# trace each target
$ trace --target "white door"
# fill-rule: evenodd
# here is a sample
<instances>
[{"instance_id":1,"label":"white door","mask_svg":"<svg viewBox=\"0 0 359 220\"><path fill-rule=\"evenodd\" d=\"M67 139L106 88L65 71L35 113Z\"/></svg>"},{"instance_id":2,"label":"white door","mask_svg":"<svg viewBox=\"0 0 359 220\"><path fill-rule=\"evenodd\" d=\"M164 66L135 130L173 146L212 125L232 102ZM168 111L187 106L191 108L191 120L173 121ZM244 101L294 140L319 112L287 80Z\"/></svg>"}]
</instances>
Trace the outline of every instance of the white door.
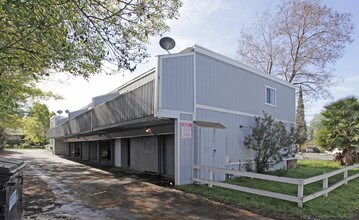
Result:
<instances>
[{"instance_id":1,"label":"white door","mask_svg":"<svg viewBox=\"0 0 359 220\"><path fill-rule=\"evenodd\" d=\"M200 160L199 161L201 165L219 168L225 168L225 148L226 150L225 142L226 144L225 137L225 129L212 128L202 127L198 127L199 131L199 145L200 149L199 156ZM224 180L224 174L218 173L214 173L214 180ZM209 174L208 171L201 171L201 178L209 178Z\"/></svg>"}]
</instances>

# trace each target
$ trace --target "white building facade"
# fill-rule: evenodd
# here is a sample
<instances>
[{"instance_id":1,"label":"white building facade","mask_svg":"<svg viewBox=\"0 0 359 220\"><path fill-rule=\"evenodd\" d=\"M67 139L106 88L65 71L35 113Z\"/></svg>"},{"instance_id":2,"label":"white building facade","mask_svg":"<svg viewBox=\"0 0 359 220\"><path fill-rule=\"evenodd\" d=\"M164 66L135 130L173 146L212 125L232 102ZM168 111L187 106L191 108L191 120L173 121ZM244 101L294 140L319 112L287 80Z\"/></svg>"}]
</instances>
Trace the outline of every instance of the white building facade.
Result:
<instances>
[{"instance_id":1,"label":"white building facade","mask_svg":"<svg viewBox=\"0 0 359 220\"><path fill-rule=\"evenodd\" d=\"M209 175L205 173L194 173L193 164L232 169L240 169L238 164L245 161L254 159L256 153L246 148L243 143L244 137L252 131L248 127L254 123L254 118L266 112L276 119L288 123L293 124L295 120L295 87L284 81L253 69L226 57L196 45L180 53L158 56L158 66L122 86L111 93L93 98L92 103L79 111L71 113L68 121L51 127L48 132L55 153L71 155L87 160L99 163L107 163L115 166L126 167L142 171L151 172L173 177L176 185L192 183L193 175ZM214 180L224 180L224 175L216 175Z\"/></svg>"}]
</instances>

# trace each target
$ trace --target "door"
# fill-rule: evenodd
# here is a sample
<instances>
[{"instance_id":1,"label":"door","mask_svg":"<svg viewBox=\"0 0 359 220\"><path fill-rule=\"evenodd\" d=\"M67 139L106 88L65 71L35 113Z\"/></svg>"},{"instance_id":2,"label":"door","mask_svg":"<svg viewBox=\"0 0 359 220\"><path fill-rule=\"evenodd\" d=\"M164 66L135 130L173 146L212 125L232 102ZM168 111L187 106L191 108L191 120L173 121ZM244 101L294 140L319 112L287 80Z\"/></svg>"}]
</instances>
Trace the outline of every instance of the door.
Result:
<instances>
[{"instance_id":1,"label":"door","mask_svg":"<svg viewBox=\"0 0 359 220\"><path fill-rule=\"evenodd\" d=\"M226 134L225 129L212 128L204 127L198 127L199 131L199 142L198 147L200 148L198 158L199 165L201 165L219 168L225 168L225 158L226 140L225 142ZM225 174L221 173L214 173L214 180L224 180ZM201 171L201 178L209 178L209 171Z\"/></svg>"},{"instance_id":2,"label":"door","mask_svg":"<svg viewBox=\"0 0 359 220\"><path fill-rule=\"evenodd\" d=\"M162 163L163 168L164 169L162 169L165 175L174 177L174 154L174 135L164 135L162 141L163 139L162 152L163 150L162 156L163 154L163 165Z\"/></svg>"},{"instance_id":3,"label":"door","mask_svg":"<svg viewBox=\"0 0 359 220\"><path fill-rule=\"evenodd\" d=\"M131 138L130 143L130 160L131 168L136 169L134 170L145 171L154 172L158 173L158 144L157 137L142 137L138 138Z\"/></svg>"}]
</instances>

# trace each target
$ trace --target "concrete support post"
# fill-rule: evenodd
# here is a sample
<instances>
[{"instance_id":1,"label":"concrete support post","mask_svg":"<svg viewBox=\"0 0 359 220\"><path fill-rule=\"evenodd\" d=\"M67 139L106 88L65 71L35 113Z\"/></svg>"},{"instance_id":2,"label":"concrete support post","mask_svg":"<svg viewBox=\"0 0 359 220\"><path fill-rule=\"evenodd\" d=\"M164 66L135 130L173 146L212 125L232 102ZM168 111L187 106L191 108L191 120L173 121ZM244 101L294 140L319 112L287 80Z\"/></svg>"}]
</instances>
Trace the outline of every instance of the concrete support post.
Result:
<instances>
[{"instance_id":1,"label":"concrete support post","mask_svg":"<svg viewBox=\"0 0 359 220\"><path fill-rule=\"evenodd\" d=\"M180 166L180 131L180 127L178 119L176 119L174 123L174 128L175 152L175 184L178 185L180 184L180 175L181 171Z\"/></svg>"},{"instance_id":2,"label":"concrete support post","mask_svg":"<svg viewBox=\"0 0 359 220\"><path fill-rule=\"evenodd\" d=\"M115 142L114 151L113 156L114 154L114 165L117 167L121 167L121 162L122 164L121 158L122 154L121 156L121 139L116 139Z\"/></svg>"},{"instance_id":3,"label":"concrete support post","mask_svg":"<svg viewBox=\"0 0 359 220\"><path fill-rule=\"evenodd\" d=\"M96 156L97 154L96 162L99 163L100 163L100 141L97 141L97 145Z\"/></svg>"}]
</instances>

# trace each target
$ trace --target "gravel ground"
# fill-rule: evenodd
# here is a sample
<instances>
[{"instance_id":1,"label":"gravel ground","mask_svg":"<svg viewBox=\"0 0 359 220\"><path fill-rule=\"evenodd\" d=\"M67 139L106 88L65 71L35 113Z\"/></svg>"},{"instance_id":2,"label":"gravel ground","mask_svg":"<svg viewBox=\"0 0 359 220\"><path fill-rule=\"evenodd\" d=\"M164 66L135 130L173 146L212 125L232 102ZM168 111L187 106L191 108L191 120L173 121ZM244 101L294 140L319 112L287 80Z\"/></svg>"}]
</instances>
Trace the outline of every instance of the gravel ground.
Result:
<instances>
[{"instance_id":1,"label":"gravel ground","mask_svg":"<svg viewBox=\"0 0 359 220\"><path fill-rule=\"evenodd\" d=\"M133 178L123 177L56 156L45 150L23 150L19 151L6 152L6 157L24 160L28 165L25 172L23 190L23 202L24 208L23 219L140 219L270 219L251 212L235 208L193 196L171 188L162 187Z\"/></svg>"}]
</instances>

